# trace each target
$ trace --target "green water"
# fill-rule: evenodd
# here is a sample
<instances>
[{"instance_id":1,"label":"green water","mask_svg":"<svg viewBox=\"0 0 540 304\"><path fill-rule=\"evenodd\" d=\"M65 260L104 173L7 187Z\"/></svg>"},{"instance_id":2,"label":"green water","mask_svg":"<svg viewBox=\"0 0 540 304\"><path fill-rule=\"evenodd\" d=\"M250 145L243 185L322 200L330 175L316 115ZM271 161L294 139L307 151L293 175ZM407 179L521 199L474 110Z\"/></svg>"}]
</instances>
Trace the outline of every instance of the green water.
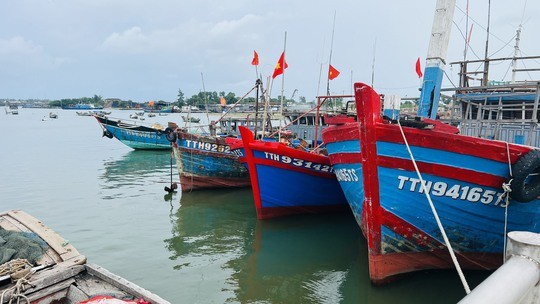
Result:
<instances>
[{"instance_id":1,"label":"green water","mask_svg":"<svg viewBox=\"0 0 540 304\"><path fill-rule=\"evenodd\" d=\"M21 209L33 215L67 239L91 262L102 266L174 303L454 303L466 295L455 270L418 272L383 287L371 286L368 276L366 243L351 214L298 216L262 221L256 219L251 189L203 191L165 196L164 186L170 185L171 159L169 152L134 151L117 141L102 137L101 129L94 118L77 116L74 111L56 110L59 119L48 120L49 109L20 109L18 116L0 114L0 131L2 142L0 150L0 210ZM485 272L465 272L472 288L490 273ZM180 114L145 119L147 123L173 121L181 123ZM115 111L112 116L126 118L135 111ZM178 181L176 169L173 165L173 181ZM205 114L196 114L204 120Z\"/></svg>"}]
</instances>

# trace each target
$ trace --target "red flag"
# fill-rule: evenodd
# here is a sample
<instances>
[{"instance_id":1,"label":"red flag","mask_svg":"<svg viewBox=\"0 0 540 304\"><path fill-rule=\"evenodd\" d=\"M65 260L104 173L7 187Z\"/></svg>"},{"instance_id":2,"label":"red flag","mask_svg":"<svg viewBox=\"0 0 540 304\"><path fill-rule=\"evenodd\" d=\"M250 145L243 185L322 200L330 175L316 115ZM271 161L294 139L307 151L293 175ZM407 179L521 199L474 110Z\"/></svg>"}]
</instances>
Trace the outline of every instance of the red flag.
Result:
<instances>
[{"instance_id":1,"label":"red flag","mask_svg":"<svg viewBox=\"0 0 540 304\"><path fill-rule=\"evenodd\" d=\"M331 65L329 65L329 75L328 73L329 80L332 80L338 77L340 73L340 72Z\"/></svg>"},{"instance_id":2,"label":"red flag","mask_svg":"<svg viewBox=\"0 0 540 304\"><path fill-rule=\"evenodd\" d=\"M418 58L416 62L416 72L419 78L421 78L423 75L422 70L421 72L420 58Z\"/></svg>"},{"instance_id":3,"label":"red flag","mask_svg":"<svg viewBox=\"0 0 540 304\"><path fill-rule=\"evenodd\" d=\"M251 64L256 66L259 65L259 57L257 52L255 50L254 52L254 56L252 60L252 63Z\"/></svg>"},{"instance_id":4,"label":"red flag","mask_svg":"<svg viewBox=\"0 0 540 304\"><path fill-rule=\"evenodd\" d=\"M283 51L275 67L275 69L272 77L273 79L278 76L282 74L283 74L284 70L288 67L287 63L285 61L285 56Z\"/></svg>"}]
</instances>

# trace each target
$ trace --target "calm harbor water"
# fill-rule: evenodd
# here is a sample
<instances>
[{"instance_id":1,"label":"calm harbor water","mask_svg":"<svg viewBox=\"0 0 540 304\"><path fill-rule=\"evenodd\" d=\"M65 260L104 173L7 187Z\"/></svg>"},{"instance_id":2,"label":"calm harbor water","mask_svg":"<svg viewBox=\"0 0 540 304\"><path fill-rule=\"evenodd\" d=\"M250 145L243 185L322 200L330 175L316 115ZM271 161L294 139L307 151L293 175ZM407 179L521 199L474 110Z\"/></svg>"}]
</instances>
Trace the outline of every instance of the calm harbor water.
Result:
<instances>
[{"instance_id":1,"label":"calm harbor water","mask_svg":"<svg viewBox=\"0 0 540 304\"><path fill-rule=\"evenodd\" d=\"M164 187L170 184L172 159L169 152L134 151L117 141L102 137L102 130L94 118L78 116L74 111L55 110L59 119L48 119L49 109L23 109L15 116L0 113L0 128L2 143L0 151L0 210L20 209L30 213L70 241L91 262L102 266L174 303L455 303L466 295L455 270L418 272L383 287L371 286L368 276L366 243L351 214L297 216L265 221L257 221L250 189L202 191L167 196ZM489 272L464 272L472 288L489 274ZM180 114L145 119L145 123L174 121L181 125ZM135 111L115 111L111 116L126 118ZM173 165L173 181L178 181L177 170ZM206 114L194 114L200 117L205 121Z\"/></svg>"}]
</instances>

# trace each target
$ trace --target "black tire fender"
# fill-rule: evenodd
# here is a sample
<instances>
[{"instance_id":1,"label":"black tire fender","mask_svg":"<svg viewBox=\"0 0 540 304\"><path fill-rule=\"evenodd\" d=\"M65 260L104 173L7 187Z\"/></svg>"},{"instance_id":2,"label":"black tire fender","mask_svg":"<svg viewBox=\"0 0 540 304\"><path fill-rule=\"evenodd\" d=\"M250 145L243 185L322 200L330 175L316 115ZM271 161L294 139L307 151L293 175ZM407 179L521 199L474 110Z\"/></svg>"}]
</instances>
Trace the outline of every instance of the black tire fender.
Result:
<instances>
[{"instance_id":1,"label":"black tire fender","mask_svg":"<svg viewBox=\"0 0 540 304\"><path fill-rule=\"evenodd\" d=\"M108 130L104 130L102 136L103 137L107 137L111 139L113 138L113 134L109 131Z\"/></svg>"},{"instance_id":2,"label":"black tire fender","mask_svg":"<svg viewBox=\"0 0 540 304\"><path fill-rule=\"evenodd\" d=\"M509 195L513 199L520 202L530 202L540 196L540 150L534 149L522 156L512 167L513 179L510 185L511 191Z\"/></svg>"},{"instance_id":3,"label":"black tire fender","mask_svg":"<svg viewBox=\"0 0 540 304\"><path fill-rule=\"evenodd\" d=\"M172 143L176 142L177 138L177 134L174 129L173 129L169 127L165 129L165 132L167 140Z\"/></svg>"}]
</instances>

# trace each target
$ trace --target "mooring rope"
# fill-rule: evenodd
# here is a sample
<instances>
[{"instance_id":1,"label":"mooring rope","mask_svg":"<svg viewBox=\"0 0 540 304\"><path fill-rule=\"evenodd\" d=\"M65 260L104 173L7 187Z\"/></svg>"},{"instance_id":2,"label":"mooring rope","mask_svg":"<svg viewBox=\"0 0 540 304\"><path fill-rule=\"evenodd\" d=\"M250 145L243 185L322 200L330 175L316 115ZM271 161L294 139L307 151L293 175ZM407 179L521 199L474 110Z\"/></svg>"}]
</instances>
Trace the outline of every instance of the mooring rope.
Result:
<instances>
[{"instance_id":1,"label":"mooring rope","mask_svg":"<svg viewBox=\"0 0 540 304\"><path fill-rule=\"evenodd\" d=\"M32 269L32 265L25 259L15 259L0 265L0 276L18 274L23 276L19 278L12 277L15 283L15 285L11 287L4 290L0 296L0 303L4 303L4 298L8 292L10 292L8 304L15 303L12 301L17 300L16 303L20 303L21 298L25 300L29 304L30 302L28 298L23 294L25 289L25 285L34 286L27 279L36 271Z\"/></svg>"},{"instance_id":2,"label":"mooring rope","mask_svg":"<svg viewBox=\"0 0 540 304\"><path fill-rule=\"evenodd\" d=\"M400 131L409 154L420 182L422 189L428 201L438 226L448 250L454 264L467 294L471 292L470 288L467 282L462 270L456 257L454 251L443 227L435 207L431 199L431 197L426 186L413 155L399 120L397 120Z\"/></svg>"},{"instance_id":3,"label":"mooring rope","mask_svg":"<svg viewBox=\"0 0 540 304\"><path fill-rule=\"evenodd\" d=\"M507 238L506 235L507 235L508 215L509 198L511 190L511 184L513 180L513 176L511 160L510 156L509 143L505 141L508 161L509 171L510 181L509 179L508 183L503 183L502 187L504 191L502 195L500 197L505 196L506 200L505 209L504 227L503 236L503 263L507 262L506 261Z\"/></svg>"}]
</instances>

